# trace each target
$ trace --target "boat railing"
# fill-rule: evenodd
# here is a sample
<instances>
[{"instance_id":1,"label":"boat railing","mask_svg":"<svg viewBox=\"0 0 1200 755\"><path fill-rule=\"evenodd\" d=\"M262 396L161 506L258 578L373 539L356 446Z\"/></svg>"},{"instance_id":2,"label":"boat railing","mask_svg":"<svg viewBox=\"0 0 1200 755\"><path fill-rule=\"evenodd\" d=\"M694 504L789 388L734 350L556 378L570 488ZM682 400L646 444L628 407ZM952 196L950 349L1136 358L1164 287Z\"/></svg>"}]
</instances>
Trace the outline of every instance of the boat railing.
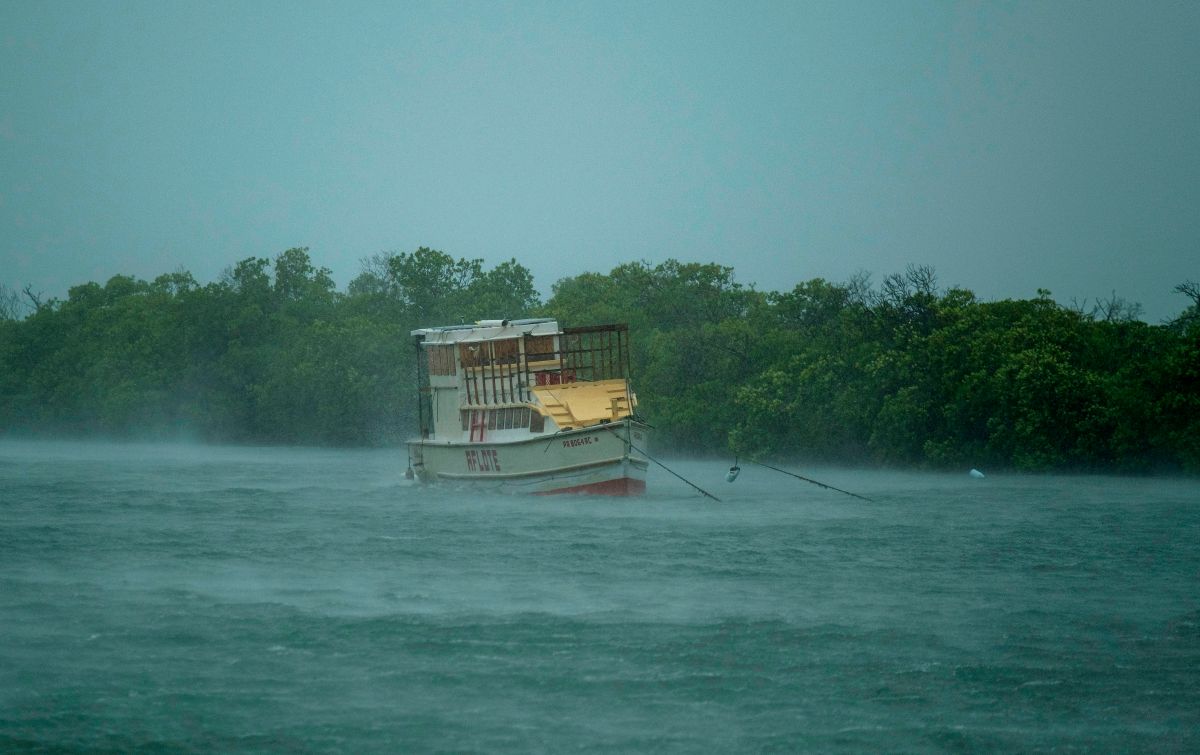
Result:
<instances>
[{"instance_id":1,"label":"boat railing","mask_svg":"<svg viewBox=\"0 0 1200 755\"><path fill-rule=\"evenodd\" d=\"M624 406L633 406L633 399L628 383L630 345L627 324L565 328L553 334L524 334L520 336L436 344L418 344L422 356L418 360L419 413L423 436L427 436L433 425L433 413L429 395L434 384L441 390L457 385L462 409L491 411L516 405L535 405L539 403L533 389L556 385L624 381Z\"/></svg>"}]
</instances>

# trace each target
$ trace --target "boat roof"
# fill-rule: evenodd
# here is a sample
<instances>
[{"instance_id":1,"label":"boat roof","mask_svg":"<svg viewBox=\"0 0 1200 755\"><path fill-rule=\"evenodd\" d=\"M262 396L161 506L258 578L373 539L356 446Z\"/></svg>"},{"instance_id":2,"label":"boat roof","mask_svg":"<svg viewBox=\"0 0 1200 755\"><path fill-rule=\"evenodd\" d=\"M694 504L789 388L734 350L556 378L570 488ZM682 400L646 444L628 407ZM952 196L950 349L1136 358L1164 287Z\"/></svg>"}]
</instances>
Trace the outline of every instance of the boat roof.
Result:
<instances>
[{"instance_id":1,"label":"boat roof","mask_svg":"<svg viewBox=\"0 0 1200 755\"><path fill-rule=\"evenodd\" d=\"M528 318L530 319L506 320L501 319L481 320L473 324L464 324L421 328L410 331L410 335L427 343L452 343L482 341L518 337L524 335L553 335L559 332L557 321L552 318Z\"/></svg>"}]
</instances>

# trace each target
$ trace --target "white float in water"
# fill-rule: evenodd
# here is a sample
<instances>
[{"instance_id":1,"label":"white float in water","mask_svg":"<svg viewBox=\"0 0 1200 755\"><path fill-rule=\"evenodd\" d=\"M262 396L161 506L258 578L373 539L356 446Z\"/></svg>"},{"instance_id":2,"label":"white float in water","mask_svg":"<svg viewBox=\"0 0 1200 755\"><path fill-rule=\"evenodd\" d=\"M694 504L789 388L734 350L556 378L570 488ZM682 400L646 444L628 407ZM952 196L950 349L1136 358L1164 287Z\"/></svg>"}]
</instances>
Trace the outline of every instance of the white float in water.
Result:
<instances>
[{"instance_id":1,"label":"white float in water","mask_svg":"<svg viewBox=\"0 0 1200 755\"><path fill-rule=\"evenodd\" d=\"M986 476L982 472L977 469L973 468L969 471L969 476L973 478L980 479L984 478Z\"/></svg>"}]
</instances>

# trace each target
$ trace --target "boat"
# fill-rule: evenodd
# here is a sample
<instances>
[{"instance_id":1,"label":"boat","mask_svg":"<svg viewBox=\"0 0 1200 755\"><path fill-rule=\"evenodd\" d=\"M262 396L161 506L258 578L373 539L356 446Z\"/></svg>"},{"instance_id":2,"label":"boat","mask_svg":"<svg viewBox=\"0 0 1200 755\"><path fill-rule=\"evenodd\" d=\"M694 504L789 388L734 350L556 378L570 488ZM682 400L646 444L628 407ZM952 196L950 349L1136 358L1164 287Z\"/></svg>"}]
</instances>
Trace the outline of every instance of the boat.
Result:
<instances>
[{"instance_id":1,"label":"boat","mask_svg":"<svg viewBox=\"0 0 1200 755\"><path fill-rule=\"evenodd\" d=\"M629 332L626 324L563 328L552 318L483 320L472 324L422 328L411 331L417 355L419 437L408 442L410 470L420 482L461 484L509 493L536 494L578 493L622 496L644 494L648 460L645 450L650 428L637 414L637 398L629 383Z\"/></svg>"}]
</instances>

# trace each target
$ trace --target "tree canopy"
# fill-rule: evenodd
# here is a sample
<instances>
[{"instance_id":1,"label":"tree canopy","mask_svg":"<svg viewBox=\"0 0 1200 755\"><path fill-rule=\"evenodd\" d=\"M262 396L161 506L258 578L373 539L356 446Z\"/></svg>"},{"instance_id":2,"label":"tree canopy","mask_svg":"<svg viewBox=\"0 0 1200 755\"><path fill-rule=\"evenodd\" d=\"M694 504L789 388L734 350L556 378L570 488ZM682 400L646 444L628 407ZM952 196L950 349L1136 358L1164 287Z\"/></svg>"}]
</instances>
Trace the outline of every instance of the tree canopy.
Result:
<instances>
[{"instance_id":1,"label":"tree canopy","mask_svg":"<svg viewBox=\"0 0 1200 755\"><path fill-rule=\"evenodd\" d=\"M962 288L941 289L931 268L911 267L874 283L863 274L841 284L816 278L784 291L761 292L737 283L733 268L714 264L633 262L556 281L549 301L540 302L532 273L514 259L494 266L425 248L370 257L344 293L304 247L236 262L215 282L202 284L181 270L148 281L121 275L72 287L64 301L0 288L0 430L15 432L191 437L214 441L356 445L397 443L411 434L415 409L411 328L499 317L554 316L565 326L627 321L633 336L634 384L660 449L936 467L971 465L1035 469L1200 470L1200 286L1188 280L1176 289L1189 302L1175 321L1157 326L1137 320L1138 308L1114 295L1090 309L1060 306L1044 291L1032 299L984 302Z\"/></svg>"}]
</instances>

